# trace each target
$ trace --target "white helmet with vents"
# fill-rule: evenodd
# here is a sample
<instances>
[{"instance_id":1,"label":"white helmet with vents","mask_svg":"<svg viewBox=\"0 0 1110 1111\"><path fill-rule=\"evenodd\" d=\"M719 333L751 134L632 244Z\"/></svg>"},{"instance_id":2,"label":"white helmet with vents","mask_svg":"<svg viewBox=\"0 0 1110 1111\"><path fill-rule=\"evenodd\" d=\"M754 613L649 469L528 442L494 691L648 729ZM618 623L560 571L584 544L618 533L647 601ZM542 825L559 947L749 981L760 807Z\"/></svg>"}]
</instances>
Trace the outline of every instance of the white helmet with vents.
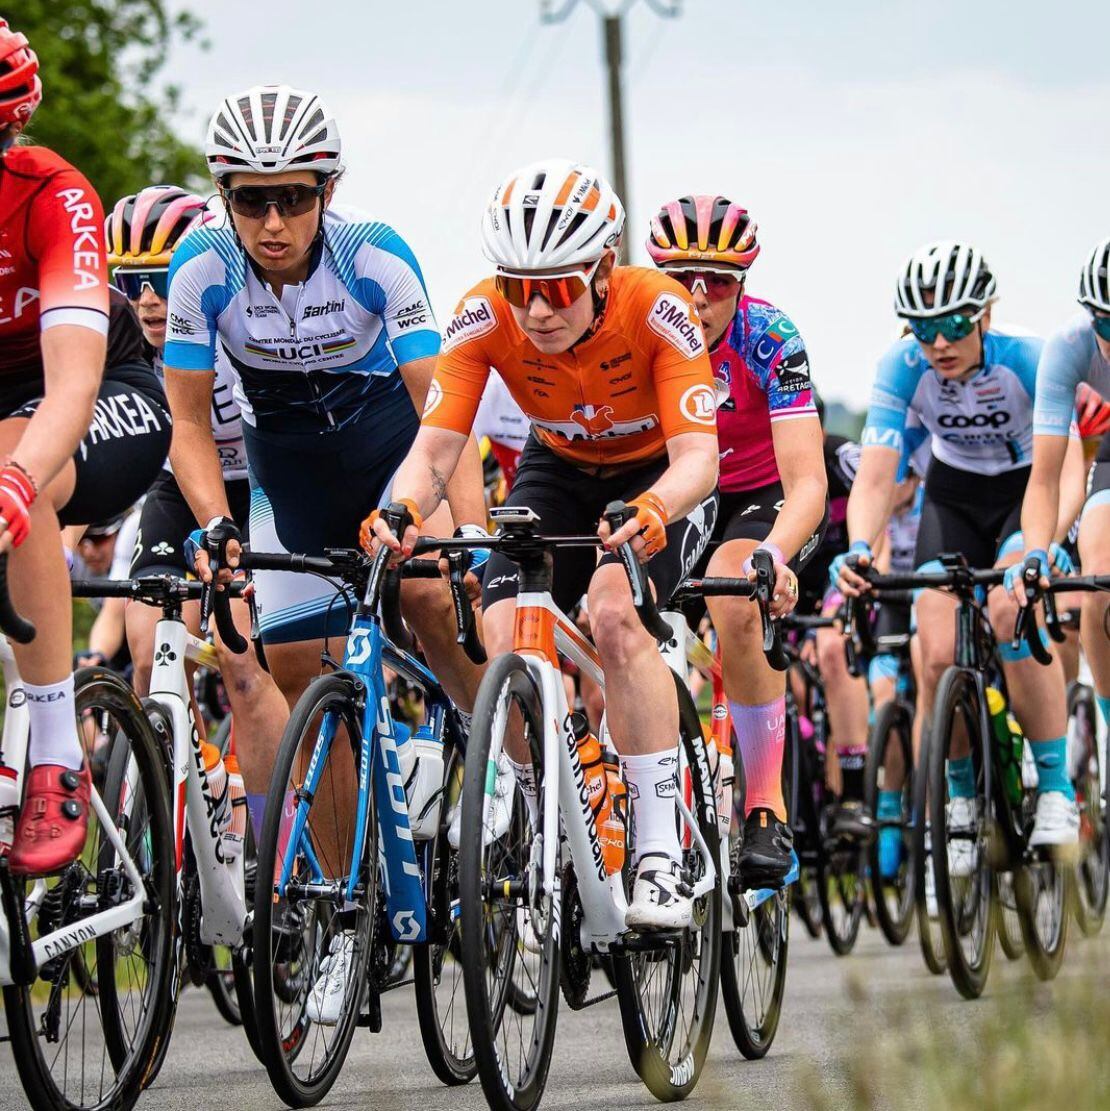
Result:
<instances>
[{"instance_id":1,"label":"white helmet with vents","mask_svg":"<svg viewBox=\"0 0 1110 1111\"><path fill-rule=\"evenodd\" d=\"M923 246L911 256L902 269L896 288L895 309L899 317L920 319L940 316L963 309L973 308L981 313L996 297L996 281L981 253L974 247L954 241L940 241Z\"/></svg>"},{"instance_id":2,"label":"white helmet with vents","mask_svg":"<svg viewBox=\"0 0 1110 1111\"><path fill-rule=\"evenodd\" d=\"M211 174L217 179L238 172L273 174L302 169L326 175L334 174L340 167L341 143L336 123L316 94L281 85L255 86L226 98L211 118L205 144L205 156Z\"/></svg>"},{"instance_id":3,"label":"white helmet with vents","mask_svg":"<svg viewBox=\"0 0 1110 1111\"><path fill-rule=\"evenodd\" d=\"M574 267L599 260L607 249L615 248L619 242L625 219L624 207L610 184L592 167L562 159L550 159L529 165L509 175L495 191L482 220L483 244L485 255L502 269L528 271L558 267Z\"/></svg>"},{"instance_id":4,"label":"white helmet with vents","mask_svg":"<svg viewBox=\"0 0 1110 1111\"><path fill-rule=\"evenodd\" d=\"M1110 236L1096 244L1085 264L1081 273L1079 295L1079 303L1104 313L1110 313Z\"/></svg>"}]
</instances>

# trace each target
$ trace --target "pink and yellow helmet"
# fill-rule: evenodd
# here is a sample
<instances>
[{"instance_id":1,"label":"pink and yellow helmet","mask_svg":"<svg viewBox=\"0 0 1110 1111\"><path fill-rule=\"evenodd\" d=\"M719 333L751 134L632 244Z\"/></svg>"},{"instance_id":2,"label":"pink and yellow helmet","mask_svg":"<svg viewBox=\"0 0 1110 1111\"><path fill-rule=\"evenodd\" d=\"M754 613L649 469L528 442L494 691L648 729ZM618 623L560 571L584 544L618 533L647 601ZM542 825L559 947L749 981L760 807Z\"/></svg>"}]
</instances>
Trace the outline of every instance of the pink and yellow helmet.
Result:
<instances>
[{"instance_id":1,"label":"pink and yellow helmet","mask_svg":"<svg viewBox=\"0 0 1110 1111\"><path fill-rule=\"evenodd\" d=\"M648 252L658 267L696 266L700 263L728 266L741 270L748 269L759 253L760 248L756 238L757 227L747 210L723 197L714 195L689 195L666 203L651 221L651 231L646 244Z\"/></svg>"},{"instance_id":2,"label":"pink and yellow helmet","mask_svg":"<svg viewBox=\"0 0 1110 1111\"><path fill-rule=\"evenodd\" d=\"M148 186L135 194L120 198L105 221L109 266L135 268L168 266L174 249L187 230L204 215L206 202L203 198L177 186Z\"/></svg>"}]
</instances>

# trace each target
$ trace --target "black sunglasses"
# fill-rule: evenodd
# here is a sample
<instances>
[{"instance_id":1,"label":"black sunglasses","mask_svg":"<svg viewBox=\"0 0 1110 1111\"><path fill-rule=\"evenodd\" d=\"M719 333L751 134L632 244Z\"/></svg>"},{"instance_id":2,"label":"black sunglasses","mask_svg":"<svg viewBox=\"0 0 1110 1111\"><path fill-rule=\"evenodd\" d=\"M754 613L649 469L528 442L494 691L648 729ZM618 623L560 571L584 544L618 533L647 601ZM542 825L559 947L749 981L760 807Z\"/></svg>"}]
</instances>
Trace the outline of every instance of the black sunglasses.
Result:
<instances>
[{"instance_id":1,"label":"black sunglasses","mask_svg":"<svg viewBox=\"0 0 1110 1111\"><path fill-rule=\"evenodd\" d=\"M296 183L274 186L240 186L227 189L224 193L233 211L238 215L253 219L264 219L270 207L275 205L281 217L298 216L306 214L314 208L318 199L323 196L327 184L310 185Z\"/></svg>"}]
</instances>

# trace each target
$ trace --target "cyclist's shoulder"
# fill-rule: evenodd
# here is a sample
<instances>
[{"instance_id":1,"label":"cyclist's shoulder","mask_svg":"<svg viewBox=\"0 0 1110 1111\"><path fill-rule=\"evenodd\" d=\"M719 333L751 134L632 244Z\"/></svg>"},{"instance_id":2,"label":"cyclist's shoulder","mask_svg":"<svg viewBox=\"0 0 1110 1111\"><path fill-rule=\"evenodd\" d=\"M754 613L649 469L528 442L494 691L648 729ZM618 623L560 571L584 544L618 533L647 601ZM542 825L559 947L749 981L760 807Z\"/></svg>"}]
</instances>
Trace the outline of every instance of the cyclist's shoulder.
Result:
<instances>
[{"instance_id":1,"label":"cyclist's shoulder","mask_svg":"<svg viewBox=\"0 0 1110 1111\"><path fill-rule=\"evenodd\" d=\"M54 234L69 236L86 228L94 220L99 220L102 213L100 201L88 180L76 167L50 149L37 146L15 146L4 157L2 179L5 197L3 221L24 218L18 213L27 212L36 236Z\"/></svg>"},{"instance_id":2,"label":"cyclist's shoulder","mask_svg":"<svg viewBox=\"0 0 1110 1111\"><path fill-rule=\"evenodd\" d=\"M391 259L400 259L410 265L415 265L415 256L405 239L389 224L376 219L359 209L346 205L332 205L326 210L324 226L329 248L340 265L365 270L379 266Z\"/></svg>"},{"instance_id":3,"label":"cyclist's shoulder","mask_svg":"<svg viewBox=\"0 0 1110 1111\"><path fill-rule=\"evenodd\" d=\"M704 337L698 313L687 291L673 279L658 269L620 265L613 270L610 282L610 308L600 331L623 332L639 344L647 354L676 350L686 358L692 359L705 353Z\"/></svg>"},{"instance_id":4,"label":"cyclist's shoulder","mask_svg":"<svg viewBox=\"0 0 1110 1111\"><path fill-rule=\"evenodd\" d=\"M1053 331L1046 340L1040 365L1041 370L1054 370L1072 363L1077 370L1085 370L1098 351L1089 313L1084 309L1072 315L1063 325Z\"/></svg>"},{"instance_id":5,"label":"cyclist's shoulder","mask_svg":"<svg viewBox=\"0 0 1110 1111\"><path fill-rule=\"evenodd\" d=\"M236 239L232 225L226 215L222 213L207 221L190 229L177 244L170 261L170 273L171 285L175 274L188 264L192 264L191 269L199 267L214 270L213 277L219 276L230 277L241 272L245 266L242 249Z\"/></svg>"},{"instance_id":6,"label":"cyclist's shoulder","mask_svg":"<svg viewBox=\"0 0 1110 1111\"><path fill-rule=\"evenodd\" d=\"M897 338L883 351L878 361L878 377L906 384L915 384L930 367L920 345L912 335Z\"/></svg>"},{"instance_id":7,"label":"cyclist's shoulder","mask_svg":"<svg viewBox=\"0 0 1110 1111\"><path fill-rule=\"evenodd\" d=\"M9 150L4 157L3 170L6 179L9 175L18 182L38 185L63 175L74 178L90 188L88 181L80 171L60 155L46 147L31 145L17 145Z\"/></svg>"},{"instance_id":8,"label":"cyclist's shoulder","mask_svg":"<svg viewBox=\"0 0 1110 1111\"><path fill-rule=\"evenodd\" d=\"M442 352L446 354L463 345L478 344L481 340L492 341L495 334L500 333L505 339L511 331L518 331L507 304L497 291L493 277L478 282L460 298L445 326L442 335ZM498 369L504 371L512 368L499 365Z\"/></svg>"},{"instance_id":9,"label":"cyclist's shoulder","mask_svg":"<svg viewBox=\"0 0 1110 1111\"><path fill-rule=\"evenodd\" d=\"M744 294L739 300L733 328L733 338L742 337L746 345L745 358L757 366L770 369L782 355L794 354L804 346L797 328L790 316L783 310L767 300Z\"/></svg>"},{"instance_id":10,"label":"cyclist's shoulder","mask_svg":"<svg viewBox=\"0 0 1110 1111\"><path fill-rule=\"evenodd\" d=\"M1006 323L993 324L985 334L984 341L990 361L1017 369L1023 369L1031 363L1035 366L1044 345L1044 340L1040 335L1018 326Z\"/></svg>"}]
</instances>

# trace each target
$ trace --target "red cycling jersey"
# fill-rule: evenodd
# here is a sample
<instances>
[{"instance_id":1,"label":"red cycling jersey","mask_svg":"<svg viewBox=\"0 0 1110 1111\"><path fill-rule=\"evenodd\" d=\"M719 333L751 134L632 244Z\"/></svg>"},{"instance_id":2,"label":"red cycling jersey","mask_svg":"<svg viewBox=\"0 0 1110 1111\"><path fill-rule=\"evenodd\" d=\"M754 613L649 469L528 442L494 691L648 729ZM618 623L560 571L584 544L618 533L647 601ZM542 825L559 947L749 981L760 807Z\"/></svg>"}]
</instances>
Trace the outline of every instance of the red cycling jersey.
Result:
<instances>
[{"instance_id":1,"label":"red cycling jersey","mask_svg":"<svg viewBox=\"0 0 1110 1111\"><path fill-rule=\"evenodd\" d=\"M109 300L101 202L85 177L58 155L42 147L18 146L9 150L0 161L0 376L7 378L42 377L40 332L57 324L75 324L107 334Z\"/></svg>"}]
</instances>

